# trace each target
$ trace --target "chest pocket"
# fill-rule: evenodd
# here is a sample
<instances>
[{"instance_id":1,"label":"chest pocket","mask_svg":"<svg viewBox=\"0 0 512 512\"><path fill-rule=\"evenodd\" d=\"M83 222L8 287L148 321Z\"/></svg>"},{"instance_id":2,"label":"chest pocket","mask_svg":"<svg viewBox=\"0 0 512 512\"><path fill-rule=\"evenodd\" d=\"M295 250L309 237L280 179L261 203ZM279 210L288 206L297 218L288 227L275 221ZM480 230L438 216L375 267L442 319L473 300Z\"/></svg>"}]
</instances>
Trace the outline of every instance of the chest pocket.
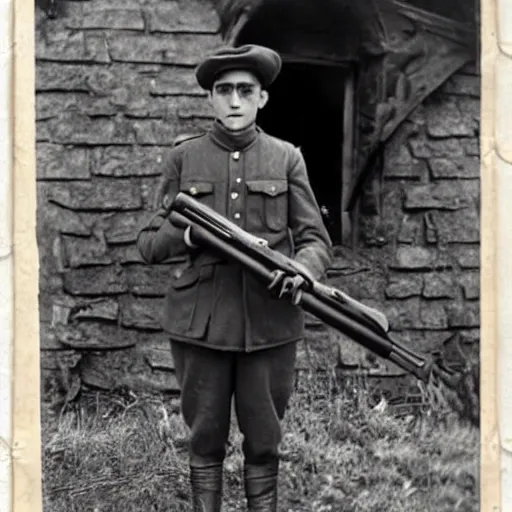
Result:
<instances>
[{"instance_id":1,"label":"chest pocket","mask_svg":"<svg viewBox=\"0 0 512 512\"><path fill-rule=\"evenodd\" d=\"M180 186L180 191L188 194L196 199L202 203L212 208L214 207L214 184L210 182L200 181L183 181Z\"/></svg>"},{"instance_id":2,"label":"chest pocket","mask_svg":"<svg viewBox=\"0 0 512 512\"><path fill-rule=\"evenodd\" d=\"M267 228L273 231L280 231L286 228L288 219L288 184L286 180L252 180L246 182L247 188L247 205L248 211L247 222L255 231L259 231L262 225Z\"/></svg>"}]
</instances>

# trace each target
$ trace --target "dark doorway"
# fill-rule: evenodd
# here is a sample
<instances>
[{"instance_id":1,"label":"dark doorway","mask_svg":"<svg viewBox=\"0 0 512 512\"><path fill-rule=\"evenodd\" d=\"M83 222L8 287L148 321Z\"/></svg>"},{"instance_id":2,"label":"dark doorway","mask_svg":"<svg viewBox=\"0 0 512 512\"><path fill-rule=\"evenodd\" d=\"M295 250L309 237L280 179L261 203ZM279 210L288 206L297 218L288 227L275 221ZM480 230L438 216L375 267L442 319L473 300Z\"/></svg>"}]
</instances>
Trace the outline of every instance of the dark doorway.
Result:
<instances>
[{"instance_id":1,"label":"dark doorway","mask_svg":"<svg viewBox=\"0 0 512 512\"><path fill-rule=\"evenodd\" d=\"M264 131L299 146L305 159L311 184L322 212L325 224L335 244L341 243L342 161L344 118L344 90L347 71L345 67L319 64L300 64L285 62L281 73L269 90L270 99L267 105L259 112L258 123Z\"/></svg>"}]
</instances>

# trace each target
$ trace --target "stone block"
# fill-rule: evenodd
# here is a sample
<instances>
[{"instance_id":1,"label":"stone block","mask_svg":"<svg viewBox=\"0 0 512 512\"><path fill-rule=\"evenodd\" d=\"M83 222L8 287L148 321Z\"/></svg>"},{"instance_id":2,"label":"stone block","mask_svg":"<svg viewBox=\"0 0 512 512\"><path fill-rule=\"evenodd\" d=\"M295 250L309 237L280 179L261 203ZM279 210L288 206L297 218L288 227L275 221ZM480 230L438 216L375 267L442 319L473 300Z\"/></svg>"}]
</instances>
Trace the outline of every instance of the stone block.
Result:
<instances>
[{"instance_id":1,"label":"stone block","mask_svg":"<svg viewBox=\"0 0 512 512\"><path fill-rule=\"evenodd\" d=\"M202 119L188 119L177 122L169 122L161 120L144 120L140 119L133 123L137 143L148 145L158 145L162 146L169 145L173 145L175 138L183 133L187 135L205 132L210 123L209 121Z\"/></svg>"},{"instance_id":2,"label":"stone block","mask_svg":"<svg viewBox=\"0 0 512 512\"><path fill-rule=\"evenodd\" d=\"M109 244L121 244L134 243L136 240L139 232L149 221L152 218L153 214L149 212L144 211L140 212L128 212L115 214L108 219L105 234L106 239Z\"/></svg>"},{"instance_id":3,"label":"stone block","mask_svg":"<svg viewBox=\"0 0 512 512\"><path fill-rule=\"evenodd\" d=\"M438 179L448 178L471 179L480 178L480 158L467 156L460 158L431 158L427 161L433 178Z\"/></svg>"},{"instance_id":4,"label":"stone block","mask_svg":"<svg viewBox=\"0 0 512 512\"><path fill-rule=\"evenodd\" d=\"M37 226L41 233L47 240L51 238L51 233L59 232L63 234L82 236L89 236L91 233L91 228L83 220L80 215L68 209L62 208L53 203L49 202L49 197L55 187L48 183L38 182L37 187Z\"/></svg>"},{"instance_id":5,"label":"stone block","mask_svg":"<svg viewBox=\"0 0 512 512\"><path fill-rule=\"evenodd\" d=\"M412 155L416 158L424 158L441 157L454 158L463 157L465 153L461 140L456 138L436 139L429 139L423 136L424 137L410 138L408 142Z\"/></svg>"},{"instance_id":6,"label":"stone block","mask_svg":"<svg viewBox=\"0 0 512 512\"><path fill-rule=\"evenodd\" d=\"M57 337L62 344L71 348L86 352L102 350L108 351L131 347L135 345L136 341L133 337L124 336L123 331L118 327L116 323L88 321L82 321L78 323L67 325L58 325L54 327Z\"/></svg>"},{"instance_id":7,"label":"stone block","mask_svg":"<svg viewBox=\"0 0 512 512\"><path fill-rule=\"evenodd\" d=\"M210 35L192 34L173 34L171 37L167 35L111 34L108 39L111 58L115 61L137 63L156 63L195 66L199 63L200 56L213 50L220 45L220 37Z\"/></svg>"},{"instance_id":8,"label":"stone block","mask_svg":"<svg viewBox=\"0 0 512 512\"><path fill-rule=\"evenodd\" d=\"M160 120L136 120L133 125L135 132L135 137L138 144L157 145L167 145L172 146L174 140L177 135L177 128L175 124Z\"/></svg>"},{"instance_id":9,"label":"stone block","mask_svg":"<svg viewBox=\"0 0 512 512\"><path fill-rule=\"evenodd\" d=\"M83 383L94 388L106 390L111 390L116 388L125 387L135 391L142 391L178 393L180 389L173 371L160 371L152 369L146 360L144 352L138 348L134 347L126 350L119 350L100 353L91 352L84 354L80 377ZM126 336L129 331L125 331Z\"/></svg>"},{"instance_id":10,"label":"stone block","mask_svg":"<svg viewBox=\"0 0 512 512\"><path fill-rule=\"evenodd\" d=\"M389 322L391 330L400 331L404 329L419 328L421 324L419 315L420 313L420 303L419 298L415 297L398 301L388 302L385 306L385 313Z\"/></svg>"},{"instance_id":11,"label":"stone block","mask_svg":"<svg viewBox=\"0 0 512 512\"><path fill-rule=\"evenodd\" d=\"M443 302L437 301L429 301L427 302L423 301L420 306L420 322L422 328L435 330L442 329L446 329L449 327L448 316L446 310L446 306Z\"/></svg>"},{"instance_id":12,"label":"stone block","mask_svg":"<svg viewBox=\"0 0 512 512\"><path fill-rule=\"evenodd\" d=\"M458 210L465 207L467 203L461 195L460 187L449 182L413 186L405 189L405 197L404 208L407 212L409 210L428 209L451 210Z\"/></svg>"},{"instance_id":13,"label":"stone block","mask_svg":"<svg viewBox=\"0 0 512 512\"><path fill-rule=\"evenodd\" d=\"M178 123L180 119L188 119L201 118L211 120L214 118L213 110L204 97L192 96L150 96L142 95L137 97L133 97L123 110L125 115L131 118L154 119L163 119L170 122L174 122Z\"/></svg>"},{"instance_id":14,"label":"stone block","mask_svg":"<svg viewBox=\"0 0 512 512\"><path fill-rule=\"evenodd\" d=\"M431 270L439 268L449 268L451 265L446 255L434 249L416 246L399 246L396 252L395 260L390 266L390 268L400 270Z\"/></svg>"},{"instance_id":15,"label":"stone block","mask_svg":"<svg viewBox=\"0 0 512 512\"><path fill-rule=\"evenodd\" d=\"M127 119L121 118L92 118L84 114L78 112L62 114L57 118L51 120L51 140L55 143L79 145L90 145L95 146L100 145L127 144L132 144L136 142L132 125Z\"/></svg>"},{"instance_id":16,"label":"stone block","mask_svg":"<svg viewBox=\"0 0 512 512\"><path fill-rule=\"evenodd\" d=\"M446 243L478 243L480 240L480 222L478 208L464 208L466 209L450 212L439 211L436 221L439 235Z\"/></svg>"},{"instance_id":17,"label":"stone block","mask_svg":"<svg viewBox=\"0 0 512 512\"><path fill-rule=\"evenodd\" d=\"M476 98L480 97L481 80L479 76L462 74L455 74L447 81L443 88L443 93L466 96L471 96Z\"/></svg>"},{"instance_id":18,"label":"stone block","mask_svg":"<svg viewBox=\"0 0 512 512\"><path fill-rule=\"evenodd\" d=\"M357 300L365 298L375 298L383 296L385 279L383 275L377 272L368 271L366 272L360 272L353 274L338 276L329 278L329 284L341 290Z\"/></svg>"},{"instance_id":19,"label":"stone block","mask_svg":"<svg viewBox=\"0 0 512 512\"><path fill-rule=\"evenodd\" d=\"M219 30L219 19L217 14L213 7L213 4L209 5L197 0L189 0L185 3L181 2L170 2L162 3L148 9L149 30L152 32L173 33L211 33L216 34Z\"/></svg>"},{"instance_id":20,"label":"stone block","mask_svg":"<svg viewBox=\"0 0 512 512\"><path fill-rule=\"evenodd\" d=\"M51 297L51 315L48 321L53 325L76 325L77 320L105 320L116 321L119 308L117 300L111 299L107 299L101 298L92 300L72 297L65 295L61 296L55 295Z\"/></svg>"},{"instance_id":21,"label":"stone block","mask_svg":"<svg viewBox=\"0 0 512 512\"><path fill-rule=\"evenodd\" d=\"M456 246L451 248L450 251L453 256L458 264L462 269L480 269L480 247L477 245L471 245L463 244L465 245Z\"/></svg>"},{"instance_id":22,"label":"stone block","mask_svg":"<svg viewBox=\"0 0 512 512\"><path fill-rule=\"evenodd\" d=\"M171 344L170 340L168 336L165 332L157 333L152 332L146 333L137 332L138 337L140 337L140 341L139 345L141 352L145 354L147 350L148 351L163 352L167 352L171 353Z\"/></svg>"},{"instance_id":23,"label":"stone block","mask_svg":"<svg viewBox=\"0 0 512 512\"><path fill-rule=\"evenodd\" d=\"M424 286L422 292L422 297L429 299L434 299L451 298L455 295L456 289L453 280L453 276L450 274L443 274L437 273L435 274L429 274L424 276Z\"/></svg>"},{"instance_id":24,"label":"stone block","mask_svg":"<svg viewBox=\"0 0 512 512\"><path fill-rule=\"evenodd\" d=\"M36 95L36 121L48 120L56 117L63 112L75 108L78 103L77 98L77 93L73 92L41 92Z\"/></svg>"},{"instance_id":25,"label":"stone block","mask_svg":"<svg viewBox=\"0 0 512 512\"><path fill-rule=\"evenodd\" d=\"M109 320L113 321L117 320L119 311L119 305L117 300L111 299L99 299L99 300L79 302L73 306L73 310L70 316L70 319L95 320Z\"/></svg>"},{"instance_id":26,"label":"stone block","mask_svg":"<svg viewBox=\"0 0 512 512\"><path fill-rule=\"evenodd\" d=\"M103 296L121 294L128 291L128 286L126 276L122 268L112 265L110 266L99 266L79 268L71 270L65 273L63 277L63 283L64 291L74 296L86 295L91 296Z\"/></svg>"},{"instance_id":27,"label":"stone block","mask_svg":"<svg viewBox=\"0 0 512 512\"><path fill-rule=\"evenodd\" d=\"M426 109L427 117L427 134L434 138L442 138L454 136L461 137L473 136L476 132L472 122L468 122L459 109L457 104L454 99L444 98L440 101L431 101Z\"/></svg>"},{"instance_id":28,"label":"stone block","mask_svg":"<svg viewBox=\"0 0 512 512\"><path fill-rule=\"evenodd\" d=\"M449 366L456 369L464 369L469 363L478 361L479 357L479 352L477 343L471 342L467 342L462 330L459 330L446 340L441 349L443 361ZM478 331L478 329L474 329L469 331Z\"/></svg>"},{"instance_id":29,"label":"stone block","mask_svg":"<svg viewBox=\"0 0 512 512\"><path fill-rule=\"evenodd\" d=\"M149 96L145 94L140 94L142 95L132 97L124 109L124 112L127 117L133 118L152 119L152 118L169 120L177 118L177 113L175 107L169 99L168 97L159 97Z\"/></svg>"},{"instance_id":30,"label":"stone block","mask_svg":"<svg viewBox=\"0 0 512 512\"><path fill-rule=\"evenodd\" d=\"M49 365L50 361L54 362L54 355L52 352L62 353L67 347L60 342L55 334L54 329L50 321L40 321L39 328L39 346L41 359L40 362L41 368L53 369L57 369L58 365L54 367Z\"/></svg>"},{"instance_id":31,"label":"stone block","mask_svg":"<svg viewBox=\"0 0 512 512\"><path fill-rule=\"evenodd\" d=\"M108 97L112 95L114 91L126 84L136 82L138 75L135 66L131 65L114 63L106 67L91 67L89 71L85 74L84 79L88 91L97 97Z\"/></svg>"},{"instance_id":32,"label":"stone block","mask_svg":"<svg viewBox=\"0 0 512 512\"><path fill-rule=\"evenodd\" d=\"M122 317L122 326L131 328L149 330L161 330L160 318L162 310L162 299L146 298L129 299L122 307L121 313Z\"/></svg>"},{"instance_id":33,"label":"stone block","mask_svg":"<svg viewBox=\"0 0 512 512\"><path fill-rule=\"evenodd\" d=\"M89 159L89 154L87 150L82 148L71 148L53 144L40 143L36 145L37 171L37 180L86 180L90 178Z\"/></svg>"},{"instance_id":34,"label":"stone block","mask_svg":"<svg viewBox=\"0 0 512 512\"><path fill-rule=\"evenodd\" d=\"M118 8L103 8L96 10L91 10L88 12L76 12L72 15L66 17L65 22L67 27L74 30L95 29L130 30L144 30L145 25L141 10L140 9Z\"/></svg>"},{"instance_id":35,"label":"stone block","mask_svg":"<svg viewBox=\"0 0 512 512\"><path fill-rule=\"evenodd\" d=\"M480 341L481 336L481 332L479 328L474 328L470 329L465 329L458 331L461 339L461 345L478 345Z\"/></svg>"},{"instance_id":36,"label":"stone block","mask_svg":"<svg viewBox=\"0 0 512 512\"><path fill-rule=\"evenodd\" d=\"M36 90L39 94L45 92L44 96L51 95L55 98L54 105L59 105L59 99L67 98L66 93L70 94L75 93L80 105L86 106L91 110L95 109L101 112L100 108L94 107L94 102L102 98L111 101L113 105L123 104L123 100L127 90L136 98L149 92L152 77L158 75L158 69L152 70L144 70L149 66L126 63L112 63L108 67L98 64L87 64L89 65L42 61L37 63L36 72ZM86 103L85 98L90 98L92 103ZM90 97L83 94L90 93Z\"/></svg>"},{"instance_id":37,"label":"stone block","mask_svg":"<svg viewBox=\"0 0 512 512\"><path fill-rule=\"evenodd\" d=\"M63 251L59 244L60 239L53 229L46 226L41 226L37 225L36 239L38 247L38 259L33 263L39 265L39 269L38 282L40 291L47 297L52 295L56 295L62 292L62 276L60 273L64 270L63 255Z\"/></svg>"},{"instance_id":38,"label":"stone block","mask_svg":"<svg viewBox=\"0 0 512 512\"><path fill-rule=\"evenodd\" d=\"M448 309L448 317L449 327L466 328L480 327L480 310L478 302L466 302L464 303L459 303L451 305Z\"/></svg>"},{"instance_id":39,"label":"stone block","mask_svg":"<svg viewBox=\"0 0 512 512\"><path fill-rule=\"evenodd\" d=\"M413 159L410 163L406 164L400 163L393 164L389 162L386 162L384 173L384 177L387 179L409 179L418 180L427 175L428 170L427 163L423 160Z\"/></svg>"},{"instance_id":40,"label":"stone block","mask_svg":"<svg viewBox=\"0 0 512 512\"><path fill-rule=\"evenodd\" d=\"M116 246L110 250L110 254L113 260L114 261L124 265L129 264L144 264L145 262L137 249L134 245L125 246L124 244L120 246Z\"/></svg>"},{"instance_id":41,"label":"stone block","mask_svg":"<svg viewBox=\"0 0 512 512\"><path fill-rule=\"evenodd\" d=\"M119 177L156 176L161 174L164 167L164 162L170 148L162 148L131 146L110 146L105 148L98 148L94 153L94 157L92 169L92 174L100 176Z\"/></svg>"},{"instance_id":42,"label":"stone block","mask_svg":"<svg viewBox=\"0 0 512 512\"><path fill-rule=\"evenodd\" d=\"M103 179L88 183L77 183L66 185L57 185L47 192L48 200L57 205L73 210L100 210L104 211L121 210L138 210L141 206L141 199L140 190L136 182L126 180L112 179Z\"/></svg>"},{"instance_id":43,"label":"stone block","mask_svg":"<svg viewBox=\"0 0 512 512\"><path fill-rule=\"evenodd\" d=\"M191 67L171 66L166 66L159 71L157 76L151 79L150 84L151 95L160 96L181 95L186 94L189 96L197 96L206 97L206 93L198 84L195 78L194 71Z\"/></svg>"},{"instance_id":44,"label":"stone block","mask_svg":"<svg viewBox=\"0 0 512 512\"><path fill-rule=\"evenodd\" d=\"M167 291L171 269L170 265L153 265L149 266L145 265L141 266L137 265L133 265L126 269L129 289L131 293L138 296L155 297L161 297L165 295Z\"/></svg>"},{"instance_id":45,"label":"stone block","mask_svg":"<svg viewBox=\"0 0 512 512\"><path fill-rule=\"evenodd\" d=\"M481 103L479 98L474 98L465 96L455 97L459 109L463 118L468 126L472 126L475 132L478 133L480 128L481 120Z\"/></svg>"},{"instance_id":46,"label":"stone block","mask_svg":"<svg viewBox=\"0 0 512 512\"><path fill-rule=\"evenodd\" d=\"M108 249L105 241L94 237L89 238L64 236L63 241L68 266L72 268L76 268L94 265L108 265L112 263L112 258L108 253Z\"/></svg>"},{"instance_id":47,"label":"stone block","mask_svg":"<svg viewBox=\"0 0 512 512\"><path fill-rule=\"evenodd\" d=\"M173 371L175 367L170 347L161 350L159 349L143 347L144 354L144 358L152 370L158 370Z\"/></svg>"},{"instance_id":48,"label":"stone block","mask_svg":"<svg viewBox=\"0 0 512 512\"><path fill-rule=\"evenodd\" d=\"M414 132L410 127L409 117L406 122L397 128L393 135L389 138L383 150L386 163L395 164L409 164L414 160L407 145L407 140Z\"/></svg>"},{"instance_id":49,"label":"stone block","mask_svg":"<svg viewBox=\"0 0 512 512\"><path fill-rule=\"evenodd\" d=\"M175 110L179 119L194 119L196 118L209 120L213 120L215 116L212 108L208 102L203 98L192 97L185 97L181 98L179 103L176 105Z\"/></svg>"},{"instance_id":50,"label":"stone block","mask_svg":"<svg viewBox=\"0 0 512 512\"><path fill-rule=\"evenodd\" d=\"M389 279L385 291L386 297L392 299L403 299L421 295L422 287L423 287L423 280L422 276L401 276L392 275Z\"/></svg>"},{"instance_id":51,"label":"stone block","mask_svg":"<svg viewBox=\"0 0 512 512\"><path fill-rule=\"evenodd\" d=\"M38 62L35 68L36 82L36 91L88 91L85 78L89 71L83 65L73 64L64 64L52 62L46 62Z\"/></svg>"},{"instance_id":52,"label":"stone block","mask_svg":"<svg viewBox=\"0 0 512 512\"><path fill-rule=\"evenodd\" d=\"M60 33L58 38L49 41L42 38L38 39L38 43L36 46L36 60L41 61L67 62L102 63L109 63L110 59L107 47L107 41L103 35L80 32L69 31L68 33Z\"/></svg>"},{"instance_id":53,"label":"stone block","mask_svg":"<svg viewBox=\"0 0 512 512\"><path fill-rule=\"evenodd\" d=\"M462 141L462 142L466 155L471 156L475 156L480 158L480 148L479 139L477 138L469 138L471 139L466 139Z\"/></svg>"},{"instance_id":54,"label":"stone block","mask_svg":"<svg viewBox=\"0 0 512 512\"><path fill-rule=\"evenodd\" d=\"M40 356L40 368L43 370L52 370L55 372L64 370L65 371L76 367L81 359L81 355L74 350L68 350L63 345L61 350L48 350L42 349Z\"/></svg>"},{"instance_id":55,"label":"stone block","mask_svg":"<svg viewBox=\"0 0 512 512\"><path fill-rule=\"evenodd\" d=\"M36 122L36 143L43 142L49 142L51 139L51 128L50 121L43 121L45 120Z\"/></svg>"},{"instance_id":56,"label":"stone block","mask_svg":"<svg viewBox=\"0 0 512 512\"><path fill-rule=\"evenodd\" d=\"M458 281L463 290L464 295L465 299L471 300L480 298L480 272L466 271L459 277Z\"/></svg>"},{"instance_id":57,"label":"stone block","mask_svg":"<svg viewBox=\"0 0 512 512\"><path fill-rule=\"evenodd\" d=\"M480 208L481 190L481 180L477 179L468 180L459 180L458 183L460 187L462 196L465 197L468 203L474 205L478 208Z\"/></svg>"}]
</instances>

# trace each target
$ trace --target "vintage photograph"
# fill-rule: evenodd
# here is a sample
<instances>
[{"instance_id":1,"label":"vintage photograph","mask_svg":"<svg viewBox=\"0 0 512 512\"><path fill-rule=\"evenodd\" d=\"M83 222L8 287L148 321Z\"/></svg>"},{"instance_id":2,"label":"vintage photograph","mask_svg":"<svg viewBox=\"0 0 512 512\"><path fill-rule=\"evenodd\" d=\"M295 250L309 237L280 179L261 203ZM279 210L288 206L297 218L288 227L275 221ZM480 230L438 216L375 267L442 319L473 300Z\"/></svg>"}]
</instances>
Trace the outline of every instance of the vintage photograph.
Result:
<instances>
[{"instance_id":1,"label":"vintage photograph","mask_svg":"<svg viewBox=\"0 0 512 512\"><path fill-rule=\"evenodd\" d=\"M35 0L37 236L39 276L41 451L44 512L403 512L476 512L480 510L480 96L480 5L473 0Z\"/></svg>"}]
</instances>

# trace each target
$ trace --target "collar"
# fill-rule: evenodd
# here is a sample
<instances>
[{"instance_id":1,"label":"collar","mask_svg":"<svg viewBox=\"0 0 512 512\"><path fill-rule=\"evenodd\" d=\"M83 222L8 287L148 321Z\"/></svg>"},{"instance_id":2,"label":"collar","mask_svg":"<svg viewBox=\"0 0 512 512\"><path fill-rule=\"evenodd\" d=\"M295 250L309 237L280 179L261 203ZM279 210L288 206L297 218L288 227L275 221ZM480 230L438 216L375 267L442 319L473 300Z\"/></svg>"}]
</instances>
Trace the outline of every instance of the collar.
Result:
<instances>
[{"instance_id":1,"label":"collar","mask_svg":"<svg viewBox=\"0 0 512 512\"><path fill-rule=\"evenodd\" d=\"M209 132L211 139L219 146L229 151L244 150L254 143L261 131L255 123L240 131L234 132L227 130L223 124L219 120L215 120Z\"/></svg>"}]
</instances>

